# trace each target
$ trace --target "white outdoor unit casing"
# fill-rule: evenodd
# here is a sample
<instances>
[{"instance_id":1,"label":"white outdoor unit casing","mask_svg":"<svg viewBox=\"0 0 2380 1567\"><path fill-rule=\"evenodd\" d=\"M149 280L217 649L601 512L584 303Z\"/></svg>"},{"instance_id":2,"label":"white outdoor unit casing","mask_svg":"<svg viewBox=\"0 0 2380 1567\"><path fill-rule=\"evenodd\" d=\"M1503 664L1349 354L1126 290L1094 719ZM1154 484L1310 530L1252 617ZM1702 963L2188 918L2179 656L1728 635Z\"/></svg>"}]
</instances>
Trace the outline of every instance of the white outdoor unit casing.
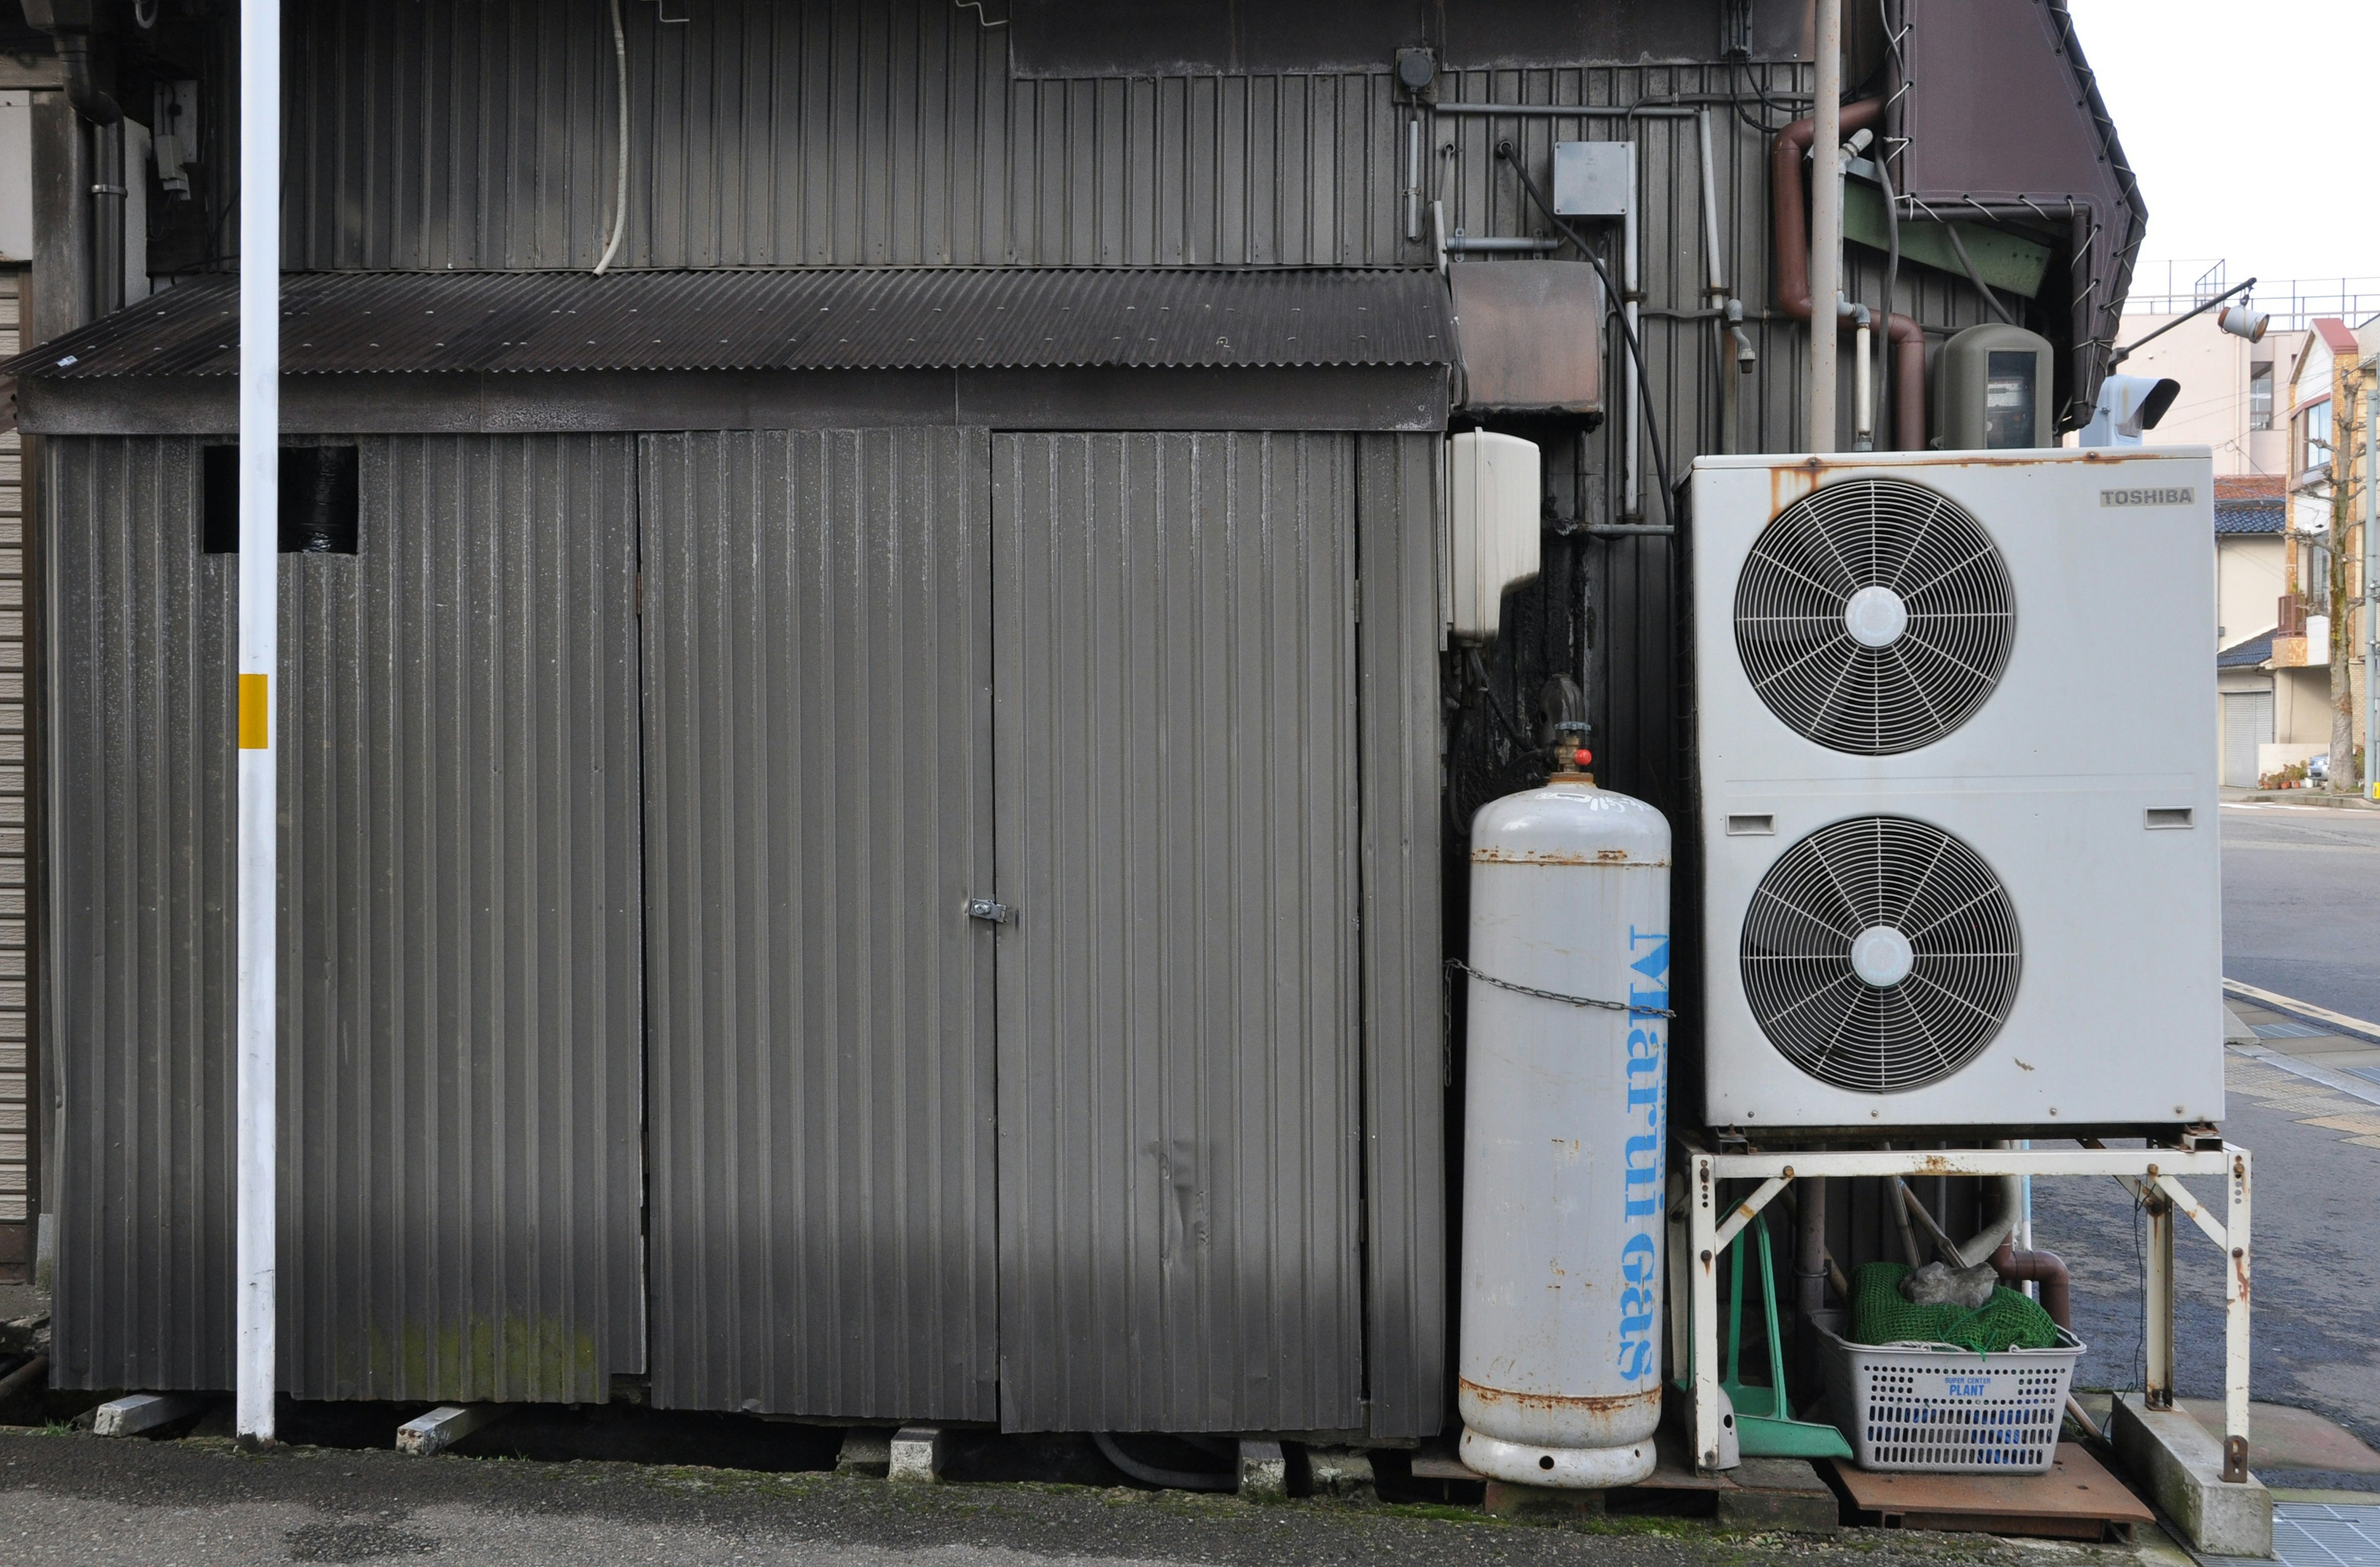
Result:
<instances>
[{"instance_id":1,"label":"white outdoor unit casing","mask_svg":"<svg viewBox=\"0 0 2380 1567\"><path fill-rule=\"evenodd\" d=\"M2066 1128L2212 1122L2223 1113L2220 925L2210 456L2204 448L1700 458L1692 476L1691 538L1707 1124L1745 1128Z\"/></svg>"}]
</instances>

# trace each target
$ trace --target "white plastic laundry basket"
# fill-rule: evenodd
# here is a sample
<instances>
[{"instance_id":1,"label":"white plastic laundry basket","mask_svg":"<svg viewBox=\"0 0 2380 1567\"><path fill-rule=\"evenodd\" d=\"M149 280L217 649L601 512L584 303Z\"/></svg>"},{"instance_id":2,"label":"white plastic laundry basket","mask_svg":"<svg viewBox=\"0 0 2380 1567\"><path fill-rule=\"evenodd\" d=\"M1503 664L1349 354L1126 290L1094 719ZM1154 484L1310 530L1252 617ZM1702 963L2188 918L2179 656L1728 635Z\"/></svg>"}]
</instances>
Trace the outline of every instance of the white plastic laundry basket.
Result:
<instances>
[{"instance_id":1,"label":"white plastic laundry basket","mask_svg":"<svg viewBox=\"0 0 2380 1567\"><path fill-rule=\"evenodd\" d=\"M1879 1471L2022 1474L2046 1472L2055 1458L2070 1379L2085 1346L2062 1328L2058 1349L2019 1349L1985 1355L1948 1344L1910 1343L1878 1346L1852 1343L1838 1335L1839 1313L1819 1320L1831 1415L1852 1446L1860 1468Z\"/></svg>"}]
</instances>

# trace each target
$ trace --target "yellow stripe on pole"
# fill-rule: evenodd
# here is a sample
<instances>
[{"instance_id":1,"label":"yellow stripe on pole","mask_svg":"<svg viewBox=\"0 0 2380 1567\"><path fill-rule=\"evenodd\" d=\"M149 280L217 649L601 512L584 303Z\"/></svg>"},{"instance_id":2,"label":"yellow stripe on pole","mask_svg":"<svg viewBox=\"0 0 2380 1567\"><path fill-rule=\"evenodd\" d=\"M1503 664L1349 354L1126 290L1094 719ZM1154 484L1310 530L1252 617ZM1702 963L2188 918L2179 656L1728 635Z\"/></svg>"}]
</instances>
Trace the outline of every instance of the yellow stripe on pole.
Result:
<instances>
[{"instance_id":1,"label":"yellow stripe on pole","mask_svg":"<svg viewBox=\"0 0 2380 1567\"><path fill-rule=\"evenodd\" d=\"M238 747L244 749L269 749L268 726L269 704L267 675L261 674L240 674L238 678Z\"/></svg>"}]
</instances>

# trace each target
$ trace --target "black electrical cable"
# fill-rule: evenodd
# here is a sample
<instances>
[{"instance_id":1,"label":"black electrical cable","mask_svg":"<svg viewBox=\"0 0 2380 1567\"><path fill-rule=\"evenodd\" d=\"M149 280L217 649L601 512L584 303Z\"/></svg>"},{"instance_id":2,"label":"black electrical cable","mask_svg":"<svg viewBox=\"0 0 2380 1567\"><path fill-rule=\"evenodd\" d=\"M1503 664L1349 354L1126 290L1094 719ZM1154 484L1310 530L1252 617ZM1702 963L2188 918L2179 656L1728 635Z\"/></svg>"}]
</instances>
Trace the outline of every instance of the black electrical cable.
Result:
<instances>
[{"instance_id":1,"label":"black electrical cable","mask_svg":"<svg viewBox=\"0 0 2380 1567\"><path fill-rule=\"evenodd\" d=\"M1479 688L1487 698L1490 709L1508 737L1517 747L1525 752L1538 748L1506 712L1493 686L1478 648L1475 644L1467 649L1469 662Z\"/></svg>"},{"instance_id":2,"label":"black electrical cable","mask_svg":"<svg viewBox=\"0 0 2380 1567\"><path fill-rule=\"evenodd\" d=\"M1171 1470L1143 1464L1126 1455L1110 1433L1095 1432L1092 1439L1111 1464L1131 1478L1163 1488L1202 1491L1227 1491L1237 1489L1237 1476L1209 1472Z\"/></svg>"},{"instance_id":3,"label":"black electrical cable","mask_svg":"<svg viewBox=\"0 0 2380 1567\"><path fill-rule=\"evenodd\" d=\"M1664 520L1673 530L1676 527L1675 504L1665 446L1660 435L1648 368L1638 334L1621 312L1616 318L1633 361L1645 404L1645 434L1651 448L1662 494ZM1557 213L1520 163L1509 140L1498 143L1496 155L1512 165L1529 199L1566 238L1578 249L1596 271L1609 298L1623 299L1600 256L1565 219Z\"/></svg>"}]
</instances>

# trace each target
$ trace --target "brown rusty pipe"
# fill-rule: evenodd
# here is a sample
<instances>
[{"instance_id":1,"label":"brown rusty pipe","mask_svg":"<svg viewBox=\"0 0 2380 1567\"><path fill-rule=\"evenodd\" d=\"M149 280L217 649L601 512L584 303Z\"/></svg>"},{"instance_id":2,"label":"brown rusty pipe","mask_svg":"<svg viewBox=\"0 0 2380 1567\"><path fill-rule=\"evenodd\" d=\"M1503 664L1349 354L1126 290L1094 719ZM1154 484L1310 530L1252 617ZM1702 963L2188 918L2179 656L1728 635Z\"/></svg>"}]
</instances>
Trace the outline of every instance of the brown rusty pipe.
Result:
<instances>
[{"instance_id":1,"label":"brown rusty pipe","mask_svg":"<svg viewBox=\"0 0 2380 1567\"><path fill-rule=\"evenodd\" d=\"M1805 118L1788 125L1779 134L1772 149L1772 201L1776 255L1776 287L1778 307L1794 320L1809 322L1813 312L1808 267L1809 242L1803 164L1815 138L1815 118ZM1886 330L1895 347L1894 448L1912 452L1925 445L1925 341L1922 328L1909 317L1886 311ZM1885 103L1873 99L1844 105L1840 111L1841 132L1846 138L1876 123Z\"/></svg>"},{"instance_id":2,"label":"brown rusty pipe","mask_svg":"<svg viewBox=\"0 0 2380 1567\"><path fill-rule=\"evenodd\" d=\"M2042 1250L2014 1251L2011 1243L2003 1243L1988 1260L2002 1280L2011 1284L2028 1281L2040 1283L2040 1305L2060 1329L2071 1330L2071 1283L2070 1269L2058 1255Z\"/></svg>"},{"instance_id":3,"label":"brown rusty pipe","mask_svg":"<svg viewBox=\"0 0 2380 1567\"><path fill-rule=\"evenodd\" d=\"M45 1354L36 1354L26 1363L0 1379L0 1403L5 1403L21 1391L44 1388L51 1358Z\"/></svg>"}]
</instances>

